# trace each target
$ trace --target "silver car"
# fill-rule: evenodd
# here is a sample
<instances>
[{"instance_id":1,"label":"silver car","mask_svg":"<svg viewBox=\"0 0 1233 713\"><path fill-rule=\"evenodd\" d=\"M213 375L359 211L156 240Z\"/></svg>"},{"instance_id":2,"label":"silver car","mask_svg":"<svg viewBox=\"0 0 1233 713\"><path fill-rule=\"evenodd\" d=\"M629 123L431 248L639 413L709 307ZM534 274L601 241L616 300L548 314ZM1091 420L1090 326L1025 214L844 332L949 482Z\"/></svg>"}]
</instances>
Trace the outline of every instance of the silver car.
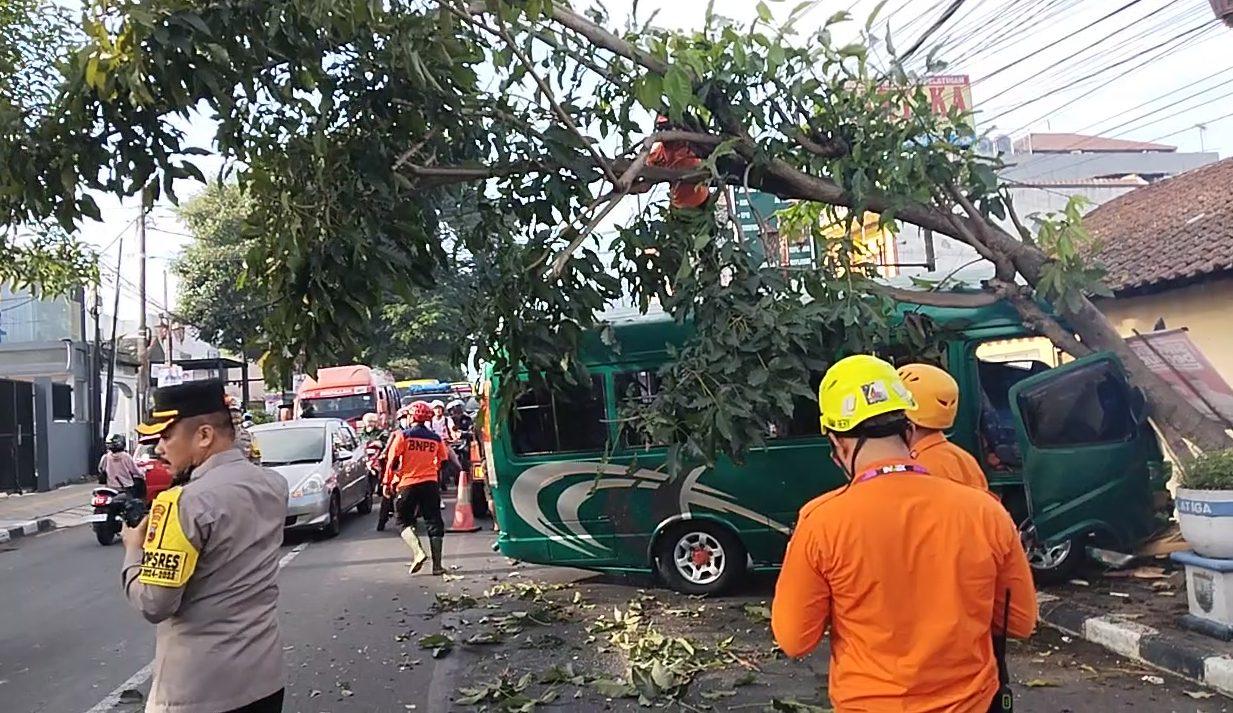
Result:
<instances>
[{"instance_id":1,"label":"silver car","mask_svg":"<svg viewBox=\"0 0 1233 713\"><path fill-rule=\"evenodd\" d=\"M254 426L251 430L261 454L262 465L279 473L287 480L290 491L286 529L316 530L326 537L334 537L340 533L342 514L353 508L361 515L371 513L372 505L366 464L355 433L350 426L340 419L325 418L274 422Z\"/></svg>"}]
</instances>

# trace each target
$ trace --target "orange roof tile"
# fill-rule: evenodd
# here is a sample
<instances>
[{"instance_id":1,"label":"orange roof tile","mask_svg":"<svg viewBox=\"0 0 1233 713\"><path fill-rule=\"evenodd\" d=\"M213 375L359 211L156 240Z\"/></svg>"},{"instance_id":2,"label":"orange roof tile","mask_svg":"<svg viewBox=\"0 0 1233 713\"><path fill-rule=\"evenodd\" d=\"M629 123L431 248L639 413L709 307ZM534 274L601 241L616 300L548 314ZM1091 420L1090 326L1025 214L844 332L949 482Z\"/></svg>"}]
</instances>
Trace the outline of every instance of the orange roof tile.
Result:
<instances>
[{"instance_id":1,"label":"orange roof tile","mask_svg":"<svg viewBox=\"0 0 1233 713\"><path fill-rule=\"evenodd\" d=\"M1106 282L1115 292L1144 287L1233 269L1233 159L1224 159L1129 192L1100 205L1085 217L1085 227L1103 243L1100 257L1108 271Z\"/></svg>"}]
</instances>

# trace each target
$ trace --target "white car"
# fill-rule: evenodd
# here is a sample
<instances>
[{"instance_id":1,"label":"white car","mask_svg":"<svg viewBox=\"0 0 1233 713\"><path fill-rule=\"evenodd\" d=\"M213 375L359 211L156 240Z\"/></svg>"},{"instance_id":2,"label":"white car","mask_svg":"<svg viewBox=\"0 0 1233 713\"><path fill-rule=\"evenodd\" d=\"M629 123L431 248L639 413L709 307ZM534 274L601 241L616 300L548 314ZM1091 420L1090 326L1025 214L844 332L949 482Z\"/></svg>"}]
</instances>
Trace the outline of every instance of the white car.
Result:
<instances>
[{"instance_id":1,"label":"white car","mask_svg":"<svg viewBox=\"0 0 1233 713\"><path fill-rule=\"evenodd\" d=\"M362 516L373 511L366 464L355 433L350 426L340 419L319 418L266 423L254 426L251 430L261 452L262 465L279 473L286 479L290 490L286 526L287 530L316 530L326 537L334 537L340 533L342 515L353 508Z\"/></svg>"}]
</instances>

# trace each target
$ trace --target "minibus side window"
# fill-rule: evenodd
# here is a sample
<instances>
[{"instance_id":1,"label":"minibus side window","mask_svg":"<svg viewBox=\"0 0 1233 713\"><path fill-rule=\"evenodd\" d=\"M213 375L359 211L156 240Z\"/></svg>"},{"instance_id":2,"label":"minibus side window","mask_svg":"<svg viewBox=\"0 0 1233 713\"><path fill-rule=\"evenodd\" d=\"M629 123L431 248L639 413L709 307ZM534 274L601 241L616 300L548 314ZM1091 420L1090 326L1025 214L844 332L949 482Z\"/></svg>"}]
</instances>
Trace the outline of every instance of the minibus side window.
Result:
<instances>
[{"instance_id":1,"label":"minibus side window","mask_svg":"<svg viewBox=\"0 0 1233 713\"><path fill-rule=\"evenodd\" d=\"M648 370L624 372L614 374L614 391L615 401L618 407L618 414L622 414L627 406L635 405L644 407L649 404L661 387L661 380L656 372ZM639 429L635 423L623 422L620 429L620 443L623 448L660 446L665 444L651 442L649 435Z\"/></svg>"},{"instance_id":2,"label":"minibus side window","mask_svg":"<svg viewBox=\"0 0 1233 713\"><path fill-rule=\"evenodd\" d=\"M604 451L607 443L607 430L604 386L602 377L593 375L589 388L583 386L568 390L529 389L517 398L514 407L515 413L510 424L510 438L515 454L522 455Z\"/></svg>"},{"instance_id":3,"label":"minibus side window","mask_svg":"<svg viewBox=\"0 0 1233 713\"><path fill-rule=\"evenodd\" d=\"M771 437L776 440L817 437L821 435L818 404L815 397L811 398L796 396L793 400L794 406L791 418L786 423L772 424ZM813 374L810 378L810 392L816 395L823 374Z\"/></svg>"}]
</instances>

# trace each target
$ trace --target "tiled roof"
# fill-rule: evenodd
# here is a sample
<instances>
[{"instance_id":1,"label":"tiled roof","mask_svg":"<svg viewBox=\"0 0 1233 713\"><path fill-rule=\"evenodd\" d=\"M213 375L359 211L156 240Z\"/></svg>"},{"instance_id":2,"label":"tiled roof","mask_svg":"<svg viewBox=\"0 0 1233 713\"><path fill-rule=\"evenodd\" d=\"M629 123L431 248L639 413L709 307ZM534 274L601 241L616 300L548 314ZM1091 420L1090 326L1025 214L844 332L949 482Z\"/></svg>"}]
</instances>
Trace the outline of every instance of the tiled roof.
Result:
<instances>
[{"instance_id":1,"label":"tiled roof","mask_svg":"<svg viewBox=\"0 0 1233 713\"><path fill-rule=\"evenodd\" d=\"M1127 193L1102 204L1086 215L1084 222L1088 230L1103 243L1100 258L1108 269L1107 284L1115 291L1137 288L1233 269L1233 159L1225 159Z\"/></svg>"},{"instance_id":2,"label":"tiled roof","mask_svg":"<svg viewBox=\"0 0 1233 713\"><path fill-rule=\"evenodd\" d=\"M1085 135L1060 133L1031 133L1015 141L1014 148L1015 152L1034 153L1108 152L1176 152L1176 146L1105 138Z\"/></svg>"}]
</instances>

